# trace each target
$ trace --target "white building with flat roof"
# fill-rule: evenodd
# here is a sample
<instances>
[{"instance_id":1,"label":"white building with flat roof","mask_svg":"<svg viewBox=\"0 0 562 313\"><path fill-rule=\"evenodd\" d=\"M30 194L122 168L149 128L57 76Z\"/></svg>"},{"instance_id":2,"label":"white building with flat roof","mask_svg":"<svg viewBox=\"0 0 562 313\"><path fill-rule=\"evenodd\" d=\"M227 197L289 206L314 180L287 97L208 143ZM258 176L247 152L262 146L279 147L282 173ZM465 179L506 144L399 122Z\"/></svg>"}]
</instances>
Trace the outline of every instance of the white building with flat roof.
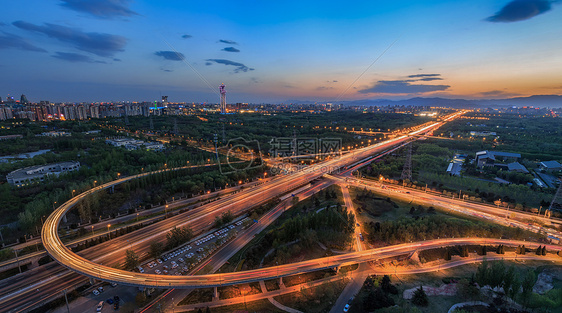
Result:
<instances>
[{"instance_id":1,"label":"white building with flat roof","mask_svg":"<svg viewBox=\"0 0 562 313\"><path fill-rule=\"evenodd\" d=\"M80 162L59 162L61 163L48 164L28 167L16 170L9 173L6 177L9 184L19 187L35 183L44 181L46 177L51 175L58 176L63 173L79 170L80 166Z\"/></svg>"}]
</instances>

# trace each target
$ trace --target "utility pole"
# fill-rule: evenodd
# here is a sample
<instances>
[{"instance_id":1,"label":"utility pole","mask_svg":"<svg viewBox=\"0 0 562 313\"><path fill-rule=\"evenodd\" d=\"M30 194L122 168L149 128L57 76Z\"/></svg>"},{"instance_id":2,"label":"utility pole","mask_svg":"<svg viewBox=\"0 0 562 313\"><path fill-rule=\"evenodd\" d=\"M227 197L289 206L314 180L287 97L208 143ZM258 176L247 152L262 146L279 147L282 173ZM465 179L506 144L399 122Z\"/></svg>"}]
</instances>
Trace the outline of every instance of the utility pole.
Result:
<instances>
[{"instance_id":1,"label":"utility pole","mask_svg":"<svg viewBox=\"0 0 562 313\"><path fill-rule=\"evenodd\" d=\"M63 293L64 293L65 300L66 302L67 312L70 313L69 305L67 297L67 289L64 289Z\"/></svg>"},{"instance_id":2,"label":"utility pole","mask_svg":"<svg viewBox=\"0 0 562 313\"><path fill-rule=\"evenodd\" d=\"M412 154L412 144L410 143L408 144L408 148L406 151L406 158L405 162L401 176L401 178L403 181L403 186L405 186L405 181L407 180L411 182L412 180L412 162L411 158Z\"/></svg>"},{"instance_id":3,"label":"utility pole","mask_svg":"<svg viewBox=\"0 0 562 313\"><path fill-rule=\"evenodd\" d=\"M16 257L17 262L19 271L19 273L22 273L21 269L18 255L17 250L18 249L14 249L14 250Z\"/></svg>"}]
</instances>

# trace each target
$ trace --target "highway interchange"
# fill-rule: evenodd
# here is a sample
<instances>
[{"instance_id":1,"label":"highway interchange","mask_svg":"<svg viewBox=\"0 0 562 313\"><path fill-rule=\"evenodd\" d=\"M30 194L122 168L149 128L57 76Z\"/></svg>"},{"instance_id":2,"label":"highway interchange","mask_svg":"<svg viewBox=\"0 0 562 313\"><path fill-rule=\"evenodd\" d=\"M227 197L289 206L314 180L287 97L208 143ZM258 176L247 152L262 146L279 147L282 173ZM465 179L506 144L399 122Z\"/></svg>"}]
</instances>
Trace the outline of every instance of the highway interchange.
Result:
<instances>
[{"instance_id":1,"label":"highway interchange","mask_svg":"<svg viewBox=\"0 0 562 313\"><path fill-rule=\"evenodd\" d=\"M295 189L325 174L333 169L353 164L371 155L385 150L409 140L409 136L402 136L379 144L356 150L352 153L304 169L298 172L269 179L259 186L245 190L235 194L223 197L215 202L192 209L188 212L173 217L97 246L93 251L86 250L77 254L72 253L62 242L58 236L58 226L63 215L87 194L137 177L127 177L95 188L75 197L61 206L48 218L42 231L43 242L49 254L61 264L75 272L107 281L111 281L126 285L186 288L209 286L219 286L259 280L326 268L332 268L351 263L359 263L384 257L389 257L415 250L446 245L454 241L429 241L412 244L408 244L404 247L395 246L363 251L322 259L312 260L294 264L288 264L272 268L243 272L190 276L169 275L163 276L128 272L108 267L112 264L123 260L124 250L131 246L140 256L148 250L148 242L155 240L162 240L162 234L174 226L189 226L196 233L201 233L208 229L215 217L228 210L237 215L242 214L249 208ZM55 285L57 280L63 285L71 285L86 279L82 276L75 274L52 263L44 266L44 275L39 279L34 276L35 284L23 284L10 289L22 297L27 289L29 297L36 286L43 288ZM472 244L483 241L487 244L516 244L516 242L475 238L465 239L457 238L454 244ZM434 123L410 134L414 135L427 132L439 127L442 123ZM12 293L1 291L0 302L2 306L6 305L6 299L13 299L19 297L8 297ZM230 255L242 246L238 245L228 245ZM532 243L526 242L527 247L531 247ZM33 300L24 302L29 305ZM19 308L16 304L11 308ZM552 246L548 249L557 249ZM457 117L452 115L449 119ZM281 214L282 210L275 213Z\"/></svg>"}]
</instances>

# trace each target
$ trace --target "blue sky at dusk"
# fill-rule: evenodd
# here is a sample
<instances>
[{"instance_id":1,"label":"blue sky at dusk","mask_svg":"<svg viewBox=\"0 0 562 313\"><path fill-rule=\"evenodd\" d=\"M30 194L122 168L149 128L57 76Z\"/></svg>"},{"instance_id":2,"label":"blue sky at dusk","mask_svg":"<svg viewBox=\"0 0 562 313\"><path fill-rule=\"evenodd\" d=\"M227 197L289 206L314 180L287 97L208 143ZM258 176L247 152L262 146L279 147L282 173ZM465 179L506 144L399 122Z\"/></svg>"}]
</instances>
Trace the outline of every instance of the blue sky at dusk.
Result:
<instances>
[{"instance_id":1,"label":"blue sky at dusk","mask_svg":"<svg viewBox=\"0 0 562 313\"><path fill-rule=\"evenodd\" d=\"M0 27L0 96L26 94L31 101L151 101L168 94L170 101L218 102L218 85L227 85L227 102L284 102L292 99L326 101L385 98L398 99L414 97L485 98L502 98L540 94L562 94L562 3L543 0L486 1L358 1L351 3L339 1L220 1L36 0L3 2Z\"/></svg>"}]
</instances>

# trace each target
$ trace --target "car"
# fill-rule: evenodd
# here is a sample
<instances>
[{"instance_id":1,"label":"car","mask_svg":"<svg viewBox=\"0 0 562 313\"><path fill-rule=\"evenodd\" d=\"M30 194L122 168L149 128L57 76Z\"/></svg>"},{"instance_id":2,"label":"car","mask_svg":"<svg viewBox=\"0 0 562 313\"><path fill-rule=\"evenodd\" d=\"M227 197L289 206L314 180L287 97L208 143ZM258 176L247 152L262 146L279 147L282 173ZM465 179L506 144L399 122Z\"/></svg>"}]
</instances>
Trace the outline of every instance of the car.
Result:
<instances>
[{"instance_id":1,"label":"car","mask_svg":"<svg viewBox=\"0 0 562 313\"><path fill-rule=\"evenodd\" d=\"M163 274L166 275L168 274L168 271L167 270L163 270Z\"/></svg>"},{"instance_id":2,"label":"car","mask_svg":"<svg viewBox=\"0 0 562 313\"><path fill-rule=\"evenodd\" d=\"M158 264L162 264L163 261L161 259L157 259Z\"/></svg>"},{"instance_id":3,"label":"car","mask_svg":"<svg viewBox=\"0 0 562 313\"><path fill-rule=\"evenodd\" d=\"M113 298L114 302L119 302L120 300L119 296L117 295L116 294Z\"/></svg>"},{"instance_id":4,"label":"car","mask_svg":"<svg viewBox=\"0 0 562 313\"><path fill-rule=\"evenodd\" d=\"M143 268L139 266L138 268L140 273L144 273L144 269Z\"/></svg>"},{"instance_id":5,"label":"car","mask_svg":"<svg viewBox=\"0 0 562 313\"><path fill-rule=\"evenodd\" d=\"M112 287L116 287L117 285L117 283L112 282L110 283ZM141 270L141 274L142 273L144 272L141 267L142 272Z\"/></svg>"},{"instance_id":6,"label":"car","mask_svg":"<svg viewBox=\"0 0 562 313\"><path fill-rule=\"evenodd\" d=\"M97 306L96 309L97 312L101 312L101 311L103 307L104 301L100 301Z\"/></svg>"},{"instance_id":7,"label":"car","mask_svg":"<svg viewBox=\"0 0 562 313\"><path fill-rule=\"evenodd\" d=\"M104 292L103 286L102 288L101 286L97 288L100 293Z\"/></svg>"},{"instance_id":8,"label":"car","mask_svg":"<svg viewBox=\"0 0 562 313\"><path fill-rule=\"evenodd\" d=\"M96 296L100 294L98 290L96 289L95 289L91 292Z\"/></svg>"},{"instance_id":9,"label":"car","mask_svg":"<svg viewBox=\"0 0 562 313\"><path fill-rule=\"evenodd\" d=\"M346 304L343 309L343 312L348 312L350 307L350 304Z\"/></svg>"},{"instance_id":10,"label":"car","mask_svg":"<svg viewBox=\"0 0 562 313\"><path fill-rule=\"evenodd\" d=\"M148 267L151 268L153 268L153 266L152 262L150 263L148 263Z\"/></svg>"},{"instance_id":11,"label":"car","mask_svg":"<svg viewBox=\"0 0 562 313\"><path fill-rule=\"evenodd\" d=\"M119 308L119 302L115 302L114 305L114 310L118 310Z\"/></svg>"},{"instance_id":12,"label":"car","mask_svg":"<svg viewBox=\"0 0 562 313\"><path fill-rule=\"evenodd\" d=\"M113 304L114 303L113 299L110 298L105 301L109 304Z\"/></svg>"},{"instance_id":13,"label":"car","mask_svg":"<svg viewBox=\"0 0 562 313\"><path fill-rule=\"evenodd\" d=\"M168 270L166 269L170 268L166 265L164 265L163 268L164 270Z\"/></svg>"},{"instance_id":14,"label":"car","mask_svg":"<svg viewBox=\"0 0 562 313\"><path fill-rule=\"evenodd\" d=\"M178 263L177 265L176 263L172 265L172 269L174 269L178 267Z\"/></svg>"},{"instance_id":15,"label":"car","mask_svg":"<svg viewBox=\"0 0 562 313\"><path fill-rule=\"evenodd\" d=\"M184 259L180 257L178 260L178 261L183 263L184 261Z\"/></svg>"},{"instance_id":16,"label":"car","mask_svg":"<svg viewBox=\"0 0 562 313\"><path fill-rule=\"evenodd\" d=\"M155 271L156 274L160 275L161 273L161 271L157 269Z\"/></svg>"}]
</instances>

